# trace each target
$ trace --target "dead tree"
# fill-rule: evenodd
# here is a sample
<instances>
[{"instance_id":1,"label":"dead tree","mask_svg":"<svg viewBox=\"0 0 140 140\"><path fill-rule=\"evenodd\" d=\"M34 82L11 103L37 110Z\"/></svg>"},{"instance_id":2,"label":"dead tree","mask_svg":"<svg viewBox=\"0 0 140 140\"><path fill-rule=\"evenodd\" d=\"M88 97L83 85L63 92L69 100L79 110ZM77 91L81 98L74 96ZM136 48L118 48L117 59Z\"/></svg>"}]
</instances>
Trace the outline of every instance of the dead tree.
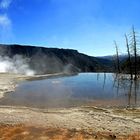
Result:
<instances>
[{"instance_id":1,"label":"dead tree","mask_svg":"<svg viewBox=\"0 0 140 140\"><path fill-rule=\"evenodd\" d=\"M133 25L132 30L132 40L131 44L133 52L134 60L134 76L135 74L134 80L137 80L137 46L136 33Z\"/></svg>"},{"instance_id":2,"label":"dead tree","mask_svg":"<svg viewBox=\"0 0 140 140\"><path fill-rule=\"evenodd\" d=\"M114 41L116 52L116 58L117 68L117 72L120 73L121 72L120 67L120 62L119 58L118 47L116 41Z\"/></svg>"},{"instance_id":3,"label":"dead tree","mask_svg":"<svg viewBox=\"0 0 140 140\"><path fill-rule=\"evenodd\" d=\"M128 56L128 58L129 70L131 78L131 81L133 79L133 75L132 68L131 56L129 46L127 35L125 33L126 44Z\"/></svg>"}]
</instances>

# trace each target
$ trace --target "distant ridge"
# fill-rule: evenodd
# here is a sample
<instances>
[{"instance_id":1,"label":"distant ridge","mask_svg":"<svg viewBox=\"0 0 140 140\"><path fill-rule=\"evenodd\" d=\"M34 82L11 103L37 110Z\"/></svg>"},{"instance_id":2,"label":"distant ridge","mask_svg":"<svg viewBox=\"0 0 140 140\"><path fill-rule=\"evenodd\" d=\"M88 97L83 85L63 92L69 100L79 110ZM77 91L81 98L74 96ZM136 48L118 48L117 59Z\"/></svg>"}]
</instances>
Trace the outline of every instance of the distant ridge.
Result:
<instances>
[{"instance_id":1,"label":"distant ridge","mask_svg":"<svg viewBox=\"0 0 140 140\"><path fill-rule=\"evenodd\" d=\"M108 55L106 56L100 56L97 58L101 58L105 59L113 61L112 60L114 59L114 55ZM127 59L128 57L128 55L126 54L121 54L123 55L119 55L120 62L121 61L123 61Z\"/></svg>"}]
</instances>

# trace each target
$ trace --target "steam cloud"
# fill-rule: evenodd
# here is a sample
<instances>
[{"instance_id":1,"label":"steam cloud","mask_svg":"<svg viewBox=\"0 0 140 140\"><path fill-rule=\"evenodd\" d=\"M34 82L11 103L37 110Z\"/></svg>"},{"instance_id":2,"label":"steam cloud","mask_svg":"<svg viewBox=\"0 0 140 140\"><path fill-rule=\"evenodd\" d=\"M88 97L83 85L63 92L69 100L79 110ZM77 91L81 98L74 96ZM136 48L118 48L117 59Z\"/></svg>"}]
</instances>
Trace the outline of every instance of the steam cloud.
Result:
<instances>
[{"instance_id":1,"label":"steam cloud","mask_svg":"<svg viewBox=\"0 0 140 140\"><path fill-rule=\"evenodd\" d=\"M29 61L28 58L24 58L24 57L20 55L16 55L12 58L11 58L7 56L0 56L0 72L3 73L7 73L5 72L10 73L22 74L26 75L31 76L35 74L35 70L34 72L33 70L29 68L28 61Z\"/></svg>"}]
</instances>

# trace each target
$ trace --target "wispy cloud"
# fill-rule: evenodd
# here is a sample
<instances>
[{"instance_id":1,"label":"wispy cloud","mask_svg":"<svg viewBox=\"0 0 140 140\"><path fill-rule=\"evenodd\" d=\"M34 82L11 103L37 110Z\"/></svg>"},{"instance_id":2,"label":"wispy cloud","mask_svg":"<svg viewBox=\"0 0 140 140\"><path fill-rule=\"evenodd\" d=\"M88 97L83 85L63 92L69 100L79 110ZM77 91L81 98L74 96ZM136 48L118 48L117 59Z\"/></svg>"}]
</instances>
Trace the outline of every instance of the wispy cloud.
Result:
<instances>
[{"instance_id":1,"label":"wispy cloud","mask_svg":"<svg viewBox=\"0 0 140 140\"><path fill-rule=\"evenodd\" d=\"M1 9L0 18L0 41L2 42L6 42L11 39L13 35L12 28L12 21L8 14L9 11L8 10L13 0L0 0L0 11Z\"/></svg>"},{"instance_id":2,"label":"wispy cloud","mask_svg":"<svg viewBox=\"0 0 140 140\"><path fill-rule=\"evenodd\" d=\"M8 9L10 5L12 2L12 0L1 0L0 4L0 8L3 9Z\"/></svg>"},{"instance_id":3,"label":"wispy cloud","mask_svg":"<svg viewBox=\"0 0 140 140\"><path fill-rule=\"evenodd\" d=\"M11 25L11 21L5 13L4 15L0 15L0 26L3 28L9 28Z\"/></svg>"},{"instance_id":4,"label":"wispy cloud","mask_svg":"<svg viewBox=\"0 0 140 140\"><path fill-rule=\"evenodd\" d=\"M12 23L11 19L9 18L7 14L4 14L0 15L0 41L3 43L7 42L7 41L12 39L13 38Z\"/></svg>"},{"instance_id":5,"label":"wispy cloud","mask_svg":"<svg viewBox=\"0 0 140 140\"><path fill-rule=\"evenodd\" d=\"M6 29L10 27L11 27L11 19L9 18L7 9L8 9L12 1L13 0L1 0L0 3L0 9L4 9L3 10L2 14L0 14L0 27L4 29Z\"/></svg>"}]
</instances>

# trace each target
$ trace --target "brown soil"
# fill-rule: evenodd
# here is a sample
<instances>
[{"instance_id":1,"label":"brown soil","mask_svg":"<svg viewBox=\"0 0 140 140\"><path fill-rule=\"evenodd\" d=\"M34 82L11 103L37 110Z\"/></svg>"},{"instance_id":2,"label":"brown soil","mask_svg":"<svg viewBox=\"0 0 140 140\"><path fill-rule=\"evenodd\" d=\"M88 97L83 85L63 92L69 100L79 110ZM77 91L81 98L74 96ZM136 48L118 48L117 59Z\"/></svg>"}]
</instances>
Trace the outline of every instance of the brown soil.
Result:
<instances>
[{"instance_id":1,"label":"brown soil","mask_svg":"<svg viewBox=\"0 0 140 140\"><path fill-rule=\"evenodd\" d=\"M77 131L76 129L72 129L56 128L48 128L33 126L15 125L0 125L0 140L140 140L140 133L136 133L132 135L128 136L117 136L110 133L103 133L95 132L92 130L83 130Z\"/></svg>"},{"instance_id":2,"label":"brown soil","mask_svg":"<svg viewBox=\"0 0 140 140\"><path fill-rule=\"evenodd\" d=\"M5 133L11 134L11 130L17 132L13 135L18 135L18 131L16 130L22 130L22 132L27 130L27 133L29 130L31 136L33 137L37 135L39 137L44 136L44 132L48 131L49 130L59 132L61 132L59 137L61 136L60 140L61 139L65 139L63 137L74 131L74 138L80 139L79 136L86 140L84 137L88 135L89 136L88 140L90 137L93 139L95 134L99 137L103 137L108 137L105 139L115 139L114 135L115 136L121 140L121 137L117 137L120 136L127 136L134 133L134 132L140 132L140 110L138 109L133 110L111 109L107 110L107 109L92 107L75 108L67 109L52 109L44 110L29 108L23 107L25 108L13 107L4 107L4 106L0 108L0 124L4 124L5 125L1 125L1 132L4 128L5 129L3 133L2 131L0 135L1 136ZM20 124L30 125L35 127L28 127L22 126ZM54 133L53 138L58 137L57 133ZM38 131L35 131L40 133L35 134L33 130L37 130ZM139 133L137 133L136 138L140 135ZM132 135L133 137L136 135Z\"/></svg>"}]
</instances>

